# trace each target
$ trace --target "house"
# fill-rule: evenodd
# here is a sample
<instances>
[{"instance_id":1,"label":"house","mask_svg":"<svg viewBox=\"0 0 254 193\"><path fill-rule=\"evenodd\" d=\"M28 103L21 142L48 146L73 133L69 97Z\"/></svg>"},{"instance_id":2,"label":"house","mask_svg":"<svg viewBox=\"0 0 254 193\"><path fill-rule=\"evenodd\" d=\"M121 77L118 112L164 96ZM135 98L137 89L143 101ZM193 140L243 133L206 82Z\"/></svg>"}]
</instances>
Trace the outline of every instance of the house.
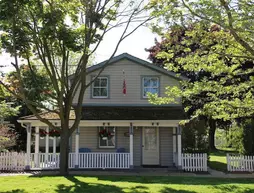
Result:
<instances>
[{"instance_id":1,"label":"house","mask_svg":"<svg viewBox=\"0 0 254 193\"><path fill-rule=\"evenodd\" d=\"M83 102L83 112L79 127L72 135L69 142L70 146L69 168L128 168L148 166L172 167L174 166L181 167L181 133L179 125L179 121L184 119L184 114L182 108L180 98L178 104L170 104L157 106L149 103L147 95L149 92L156 93L160 96L165 96L165 87L169 85L175 85L180 86L179 81L184 78L148 62L125 53L113 58L98 78L90 87L85 94ZM19 122L27 128L27 153L28 155L27 168L55 168L59 167L59 155L56 151L56 137L53 137L53 150L49 152L49 141L51 140L48 134L45 137L45 152L39 152L40 144L40 129L45 129L48 133L50 131L45 124L41 122L34 116L28 116L20 119ZM88 74L87 81L92 80L97 74L106 62L102 62L87 69ZM56 125L60 123L58 118L51 113L45 113L43 116L49 119ZM31 129L35 129L35 152L31 153ZM70 119L75 119L74 115L71 115Z\"/></svg>"}]
</instances>

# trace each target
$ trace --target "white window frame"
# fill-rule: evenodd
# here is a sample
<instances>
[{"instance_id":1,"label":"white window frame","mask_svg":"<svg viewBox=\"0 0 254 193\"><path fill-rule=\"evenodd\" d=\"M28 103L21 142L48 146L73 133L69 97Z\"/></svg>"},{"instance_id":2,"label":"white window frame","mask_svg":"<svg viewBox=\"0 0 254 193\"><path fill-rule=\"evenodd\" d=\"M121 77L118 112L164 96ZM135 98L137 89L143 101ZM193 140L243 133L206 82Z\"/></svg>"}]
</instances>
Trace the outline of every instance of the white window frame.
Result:
<instances>
[{"instance_id":1,"label":"white window frame","mask_svg":"<svg viewBox=\"0 0 254 193\"><path fill-rule=\"evenodd\" d=\"M94 84L94 83L93 81L92 88L92 98L108 98L109 94L109 78L104 76L100 76L102 77L97 77L97 79L106 79L107 81L107 86L106 87L98 86L95 87ZM102 88L106 88L107 90L107 96L94 96L94 90L95 88L100 89Z\"/></svg>"},{"instance_id":2,"label":"white window frame","mask_svg":"<svg viewBox=\"0 0 254 193\"><path fill-rule=\"evenodd\" d=\"M160 81L159 77L155 76L146 76L142 77L142 98L147 98L149 97L144 95L145 91L144 93L145 88L157 88L158 89L158 93L157 93L159 96L160 88ZM144 85L145 81L143 81L147 78L151 79L154 78L152 79L156 78L157 79L157 83L158 83L156 87L154 87L156 86L152 87L148 86L150 87L145 87Z\"/></svg>"},{"instance_id":3,"label":"white window frame","mask_svg":"<svg viewBox=\"0 0 254 193\"><path fill-rule=\"evenodd\" d=\"M101 146L100 143L100 139L101 141L100 136L97 137L99 137L98 141L99 145L99 148L104 149L102 148L108 149L112 149L116 148L116 127L110 126L109 127L105 127L105 130L106 128L108 132L108 129L113 127L115 129L114 138L114 146L108 146L108 144L109 140L104 140L107 142L107 146ZM99 130L100 133L100 129L103 127L99 127L98 131Z\"/></svg>"}]
</instances>

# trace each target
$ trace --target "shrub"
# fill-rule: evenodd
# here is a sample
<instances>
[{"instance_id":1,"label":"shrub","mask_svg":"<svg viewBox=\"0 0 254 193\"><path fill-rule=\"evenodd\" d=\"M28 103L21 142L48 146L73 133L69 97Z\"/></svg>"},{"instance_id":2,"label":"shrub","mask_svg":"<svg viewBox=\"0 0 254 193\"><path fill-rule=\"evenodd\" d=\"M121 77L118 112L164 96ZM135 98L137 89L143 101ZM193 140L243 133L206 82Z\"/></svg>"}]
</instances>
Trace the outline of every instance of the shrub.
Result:
<instances>
[{"instance_id":1,"label":"shrub","mask_svg":"<svg viewBox=\"0 0 254 193\"><path fill-rule=\"evenodd\" d=\"M208 140L208 129L205 120L194 120L190 122L183 126L182 133L182 140L183 152L188 153L208 153L209 149Z\"/></svg>"}]
</instances>

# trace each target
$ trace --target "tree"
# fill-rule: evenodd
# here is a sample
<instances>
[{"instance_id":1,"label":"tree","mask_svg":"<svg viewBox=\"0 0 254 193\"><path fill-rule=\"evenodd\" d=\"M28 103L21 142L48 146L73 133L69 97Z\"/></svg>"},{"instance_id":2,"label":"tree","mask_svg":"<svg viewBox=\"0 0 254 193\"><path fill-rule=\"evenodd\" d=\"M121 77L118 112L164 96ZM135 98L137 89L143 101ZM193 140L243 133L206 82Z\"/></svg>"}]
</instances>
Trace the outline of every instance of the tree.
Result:
<instances>
[{"instance_id":1,"label":"tree","mask_svg":"<svg viewBox=\"0 0 254 193\"><path fill-rule=\"evenodd\" d=\"M167 68L170 62L172 68L174 68L174 71L188 78L188 83L192 84L196 84L196 82L200 82L206 79L216 81L220 78L217 76L213 76L211 72L204 69L200 70L198 69L194 69L186 68L179 60L186 57L186 59L190 55L191 57L197 52L203 51L202 52L203 57L207 57L214 50L211 50L214 46L219 44L220 40L217 36L219 32L224 38L228 37L229 33L222 30L220 28L218 25L209 25L198 23L194 23L186 27L177 25L171 27L171 30L166 34L161 42L156 41L154 46L145 50L150 53L148 58L158 65L162 67L166 66ZM212 118L213 114L208 112L200 114L200 110L202 112L204 106L208 103L212 102L212 100L209 96L209 92L201 90L199 93L189 92L187 97L181 96L185 98L183 98L183 105L186 109L187 114L190 120L194 119L198 116L202 115L203 119L206 117L207 123L209 126L209 147L212 151L216 149L214 141L215 135L216 125L222 125L226 126L231 122L227 121L223 121L222 119L218 119ZM189 34L194 34L198 32L196 31L209 35L209 37L214 37L208 42L210 43L206 46L201 42L206 40L204 35L199 35L194 37ZM233 65L230 60L220 57L219 60L227 66ZM163 57L157 57L163 52L172 55L166 59ZM189 89L189 85L182 88L182 89L187 91ZM230 94L227 95L229 98Z\"/></svg>"},{"instance_id":2,"label":"tree","mask_svg":"<svg viewBox=\"0 0 254 193\"><path fill-rule=\"evenodd\" d=\"M237 42L247 51L238 56L235 52L230 54L231 58L232 56L250 59L254 60L254 44L253 40L254 32L254 19L252 16L254 12L254 2L251 0L240 0L236 1L230 0L229 1L223 0L216 0L212 1L208 0L197 1L179 0L161 1L163 0L151 0L151 6L154 10L153 15L157 16L158 20L163 19L165 27L171 26L176 23L184 25L194 22L206 22L212 24L216 24L225 30L228 30L232 35L236 42ZM158 21L154 29L163 29L160 27L158 28Z\"/></svg>"},{"instance_id":3,"label":"tree","mask_svg":"<svg viewBox=\"0 0 254 193\"><path fill-rule=\"evenodd\" d=\"M48 94L49 93L53 92L52 83L51 85L50 80L45 71L34 65L31 66L33 71L30 70L28 65L23 65L19 68L21 68L21 74L23 81L24 87L28 91L27 96L28 99L36 102L41 101L46 105L47 103L50 107L50 98ZM13 104L12 106L19 106L19 112L15 115L9 116L7 121L10 121L10 124L14 125L14 129L16 134L16 143L14 147L15 151L25 151L26 145L26 131L17 120L21 117L26 116L31 114L31 111L27 107L22 100L18 99L13 99L13 96L11 100ZM10 89L14 92L20 94L19 86L17 76L15 70L5 75L8 81L11 85Z\"/></svg>"},{"instance_id":4,"label":"tree","mask_svg":"<svg viewBox=\"0 0 254 193\"><path fill-rule=\"evenodd\" d=\"M18 93L12 91L10 86L1 81L0 83L17 98L21 99L38 119L53 129L57 127L46 119L40 116L39 112L43 109L58 115L61 123L60 162L60 172L63 176L68 174L68 144L66 143L73 132L78 126L81 118L83 97L86 90L94 80L90 82L86 82L86 69L89 59L99 46L106 34L116 27L123 26L123 32L120 37L112 54L107 63L109 62L116 52L121 42L141 26L152 18L144 14L144 1L139 2L115 0L74 0L70 1L60 0L26 0L22 1L18 0L2 0L0 3L0 30L3 31L1 38L2 47L6 52L11 53L15 60L12 64L17 73L18 84L20 89ZM21 75L20 63L18 58L23 58L29 67L32 74L31 61L35 64L37 59L40 63L50 79L54 92L46 94L51 98L52 106L58 107L53 109L39 101L33 101L28 98L29 91L24 86L24 80ZM72 81L69 81L70 55L77 52L81 55L75 69L72 77ZM69 122L70 110L74 110L76 118L73 124ZM77 105L73 106L74 95L78 98ZM131 30L129 29L130 23L137 24ZM96 76L100 75L103 69Z\"/></svg>"},{"instance_id":5,"label":"tree","mask_svg":"<svg viewBox=\"0 0 254 193\"><path fill-rule=\"evenodd\" d=\"M14 130L12 129L4 122L6 118L13 116L15 116L19 111L20 106L12 107L10 102L10 100L9 102L11 96L9 94L1 85L0 87L0 152L8 150L8 149L13 147L16 143L16 135Z\"/></svg>"},{"instance_id":6,"label":"tree","mask_svg":"<svg viewBox=\"0 0 254 193\"><path fill-rule=\"evenodd\" d=\"M16 143L16 139L15 134L12 130L11 132L10 129L7 125L1 124L0 125L0 152L5 151L9 150L7 149L11 147L13 147Z\"/></svg>"},{"instance_id":7,"label":"tree","mask_svg":"<svg viewBox=\"0 0 254 193\"><path fill-rule=\"evenodd\" d=\"M177 23L186 27L193 23L200 23L199 27L195 26L196 29L186 35L182 45L176 43L169 53L164 52L160 52L157 57L166 61L167 68L177 72L179 67L170 62L175 52L181 51L188 54L180 55L177 59L178 64L185 70L194 73L199 73L206 72L210 74L208 77L204 77L200 81L190 82L181 82L184 90L174 87L167 90L168 97L158 99L156 103L166 103L174 101L175 97L189 98L194 95L199 97L203 100L202 92L208 93L205 99L209 101L193 114L192 118L202 115L210 115L213 119L232 120L238 118L248 118L254 115L253 102L254 104L253 89L254 82L253 55L252 51L253 45L253 18L250 18L249 13L253 13L254 5L252 1L233 1L229 4L222 0L218 1L194 1L189 2L182 0L180 1L153 1L155 11L152 13L164 21L163 24L168 27ZM215 23L222 30L211 33L203 29L201 25L211 25ZM154 28L162 33L164 29L160 26L161 22L157 22ZM193 53L191 47L195 42L201 44ZM190 110L191 106L185 109ZM214 44L214 39L217 43Z\"/></svg>"}]
</instances>

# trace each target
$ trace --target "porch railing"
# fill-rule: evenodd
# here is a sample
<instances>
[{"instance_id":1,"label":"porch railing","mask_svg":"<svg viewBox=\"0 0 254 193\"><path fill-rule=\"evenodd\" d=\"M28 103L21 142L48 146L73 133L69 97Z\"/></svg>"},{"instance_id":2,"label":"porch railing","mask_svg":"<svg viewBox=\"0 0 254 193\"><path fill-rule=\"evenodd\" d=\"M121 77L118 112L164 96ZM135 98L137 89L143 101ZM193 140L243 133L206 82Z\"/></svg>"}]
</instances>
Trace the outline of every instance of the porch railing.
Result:
<instances>
[{"instance_id":1,"label":"porch railing","mask_svg":"<svg viewBox=\"0 0 254 193\"><path fill-rule=\"evenodd\" d=\"M72 169L76 168L85 169L128 169L130 166L130 157L129 153L79 153L78 156L78 160L76 163L76 154L74 153L70 153L69 156L69 168ZM47 153L31 153L30 162L30 168L33 169L57 169L59 168L60 160L60 154Z\"/></svg>"},{"instance_id":2,"label":"porch railing","mask_svg":"<svg viewBox=\"0 0 254 193\"><path fill-rule=\"evenodd\" d=\"M79 153L78 156L78 168L90 169L94 169L98 168L103 169L126 169L130 168L130 154L128 153ZM74 153L70 153L69 158L69 168L75 168L76 164L76 154Z\"/></svg>"}]
</instances>

